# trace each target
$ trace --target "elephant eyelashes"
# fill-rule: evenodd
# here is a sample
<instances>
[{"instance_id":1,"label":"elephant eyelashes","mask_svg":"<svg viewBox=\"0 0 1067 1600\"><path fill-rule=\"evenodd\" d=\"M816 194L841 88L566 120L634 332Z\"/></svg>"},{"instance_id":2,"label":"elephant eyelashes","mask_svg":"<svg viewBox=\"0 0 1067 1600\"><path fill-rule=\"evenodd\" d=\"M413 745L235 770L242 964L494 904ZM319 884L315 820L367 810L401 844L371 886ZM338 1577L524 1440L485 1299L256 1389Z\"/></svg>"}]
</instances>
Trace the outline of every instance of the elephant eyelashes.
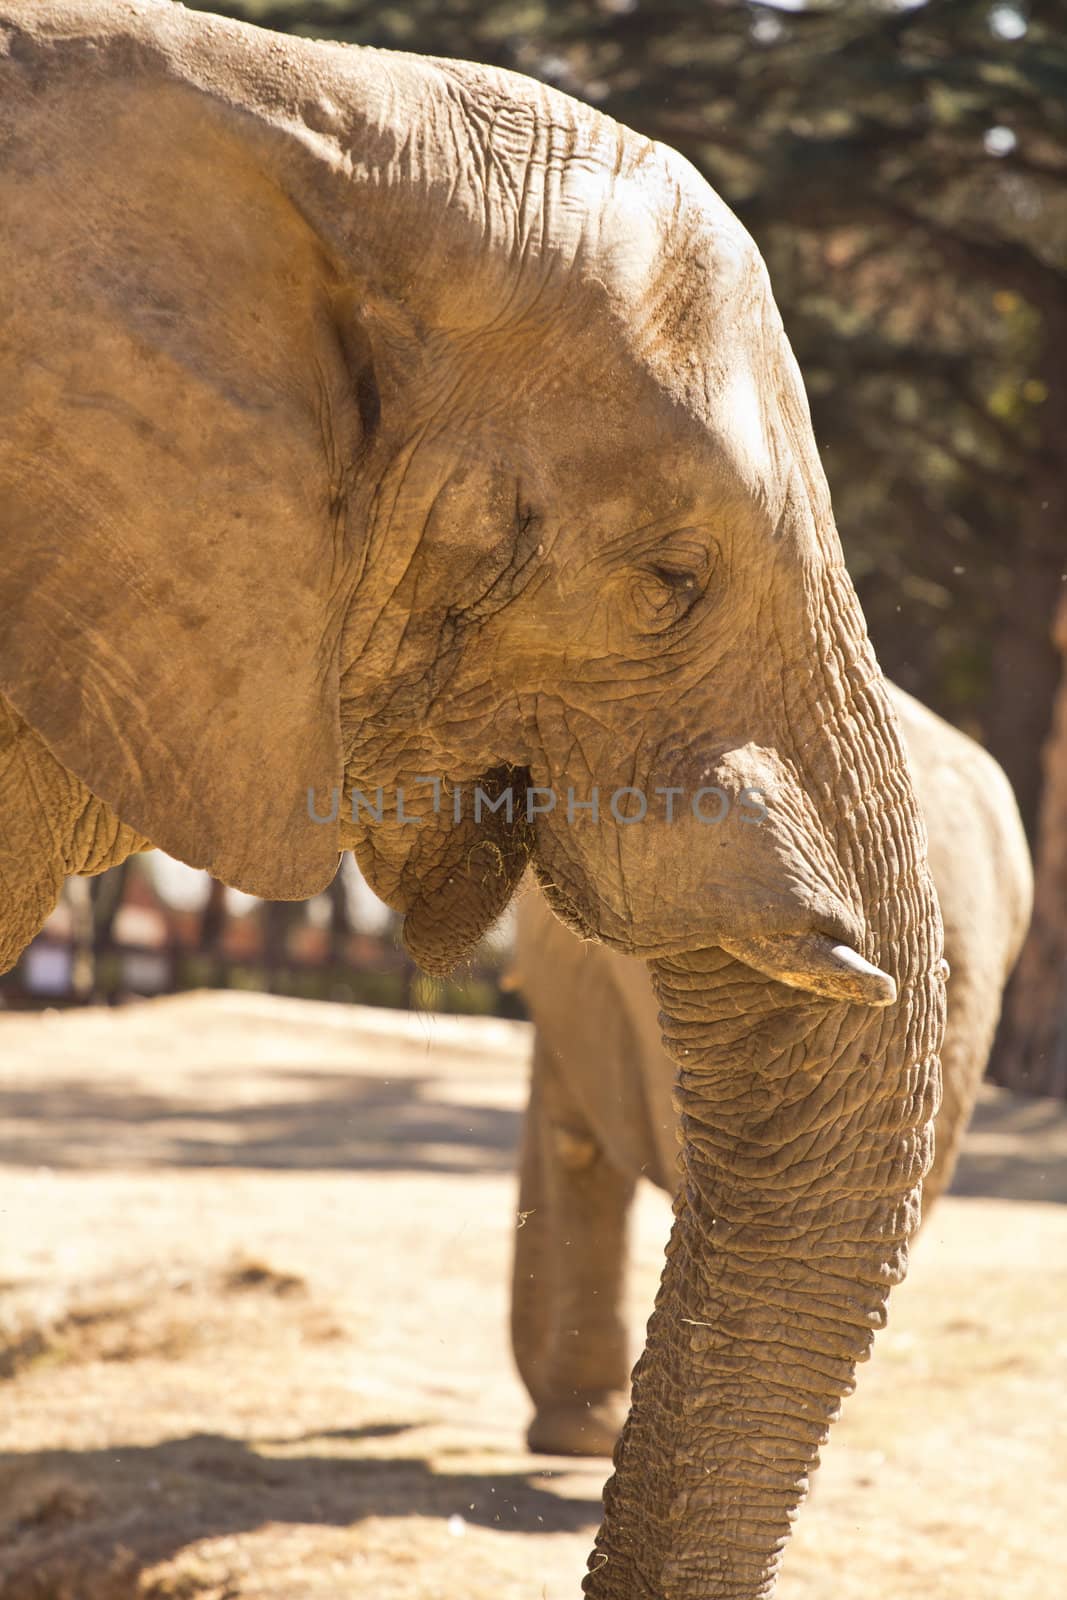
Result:
<instances>
[{"instance_id":1,"label":"elephant eyelashes","mask_svg":"<svg viewBox=\"0 0 1067 1600\"><path fill-rule=\"evenodd\" d=\"M682 593L695 591L698 586L697 576L692 572L661 565L655 565L650 570L652 576L667 589L671 589Z\"/></svg>"}]
</instances>

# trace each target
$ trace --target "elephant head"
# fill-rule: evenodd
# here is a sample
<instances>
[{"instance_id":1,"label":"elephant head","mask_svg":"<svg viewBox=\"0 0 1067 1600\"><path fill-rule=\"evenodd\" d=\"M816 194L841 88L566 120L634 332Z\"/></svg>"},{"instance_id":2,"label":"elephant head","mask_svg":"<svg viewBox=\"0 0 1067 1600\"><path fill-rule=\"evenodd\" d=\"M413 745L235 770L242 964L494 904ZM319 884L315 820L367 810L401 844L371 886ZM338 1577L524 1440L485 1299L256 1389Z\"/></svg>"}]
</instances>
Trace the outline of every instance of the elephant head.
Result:
<instances>
[{"instance_id":1,"label":"elephant head","mask_svg":"<svg viewBox=\"0 0 1067 1600\"><path fill-rule=\"evenodd\" d=\"M505 903L530 857L559 911L586 933L651 960L680 1077L686 1168L667 1268L588 1590L595 1595L763 1595L820 1439L901 1271L929 1149L942 1001L939 924L901 742L841 554L801 384L756 246L687 162L563 96L505 72L274 37L151 0L129 9L77 0L2 0L2 187L10 250L3 264L3 694L60 765L136 834L248 891L285 898L319 890L350 844L425 966L445 968L471 947Z\"/></svg>"}]
</instances>

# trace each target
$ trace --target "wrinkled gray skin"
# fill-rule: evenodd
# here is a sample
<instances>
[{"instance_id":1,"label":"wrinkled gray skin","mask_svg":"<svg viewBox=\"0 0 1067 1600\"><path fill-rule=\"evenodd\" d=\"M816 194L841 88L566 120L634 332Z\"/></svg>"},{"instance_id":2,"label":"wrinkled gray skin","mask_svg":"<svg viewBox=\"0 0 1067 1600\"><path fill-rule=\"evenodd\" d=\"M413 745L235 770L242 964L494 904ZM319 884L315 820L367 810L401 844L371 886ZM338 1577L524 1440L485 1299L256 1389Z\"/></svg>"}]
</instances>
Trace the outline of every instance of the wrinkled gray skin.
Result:
<instances>
[{"instance_id":1,"label":"wrinkled gray skin","mask_svg":"<svg viewBox=\"0 0 1067 1600\"><path fill-rule=\"evenodd\" d=\"M899 731L843 561L801 382L755 245L688 163L561 94L506 72L274 36L156 0L0 0L0 910L0 965L13 961L41 923L66 872L100 869L148 841L248 892L298 898L322 888L349 845L425 967L442 972L474 946L532 863L558 910L585 933L651 961L678 1078L683 1147L674 1232L585 1590L599 1600L755 1600L767 1594L818 1449L904 1271L931 1149L944 1004L941 927ZM562 803L525 821L444 806L405 826L388 802L423 776L551 786ZM768 820L709 833L686 809L669 825L655 790L763 788ZM565 811L592 788L640 787L655 803L639 826ZM331 790L384 790L385 821L332 815Z\"/></svg>"},{"instance_id":2,"label":"wrinkled gray skin","mask_svg":"<svg viewBox=\"0 0 1067 1600\"><path fill-rule=\"evenodd\" d=\"M516 1363L536 1408L529 1432L530 1447L551 1453L606 1454L613 1448L628 1405L629 1341L623 1313L629 1212L640 1175L673 1193L678 1173L677 1119L673 1105L674 1064L661 1047L657 1000L644 965L595 943L582 942L553 916L541 895L529 891L518 903L514 975L535 1026L530 1098L524 1125L512 1293L512 1342ZM935 1123L935 1157L923 1187L923 1217L951 1179L992 1043L1004 988L1029 924L1033 885L1029 851L1013 793L1004 772L980 746L890 684L927 825L930 861L945 928L945 953L950 969L942 1060L943 1098Z\"/></svg>"}]
</instances>

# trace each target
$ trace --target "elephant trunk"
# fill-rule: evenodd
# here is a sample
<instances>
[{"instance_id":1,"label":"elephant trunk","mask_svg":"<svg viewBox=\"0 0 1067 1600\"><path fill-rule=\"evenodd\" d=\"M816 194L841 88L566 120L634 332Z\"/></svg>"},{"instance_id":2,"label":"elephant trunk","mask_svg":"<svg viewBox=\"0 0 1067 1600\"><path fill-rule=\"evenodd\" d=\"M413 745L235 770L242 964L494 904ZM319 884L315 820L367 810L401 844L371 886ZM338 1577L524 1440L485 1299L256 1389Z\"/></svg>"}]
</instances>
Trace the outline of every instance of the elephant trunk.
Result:
<instances>
[{"instance_id":1,"label":"elephant trunk","mask_svg":"<svg viewBox=\"0 0 1067 1600\"><path fill-rule=\"evenodd\" d=\"M848 830L837 838L838 857L868 930L863 957L894 974L898 993L891 1004L834 1002L776 981L719 948L652 963L668 1048L677 1064L682 1147L674 1224L645 1352L634 1375L633 1409L619 1444L585 1591L594 1600L759 1600L772 1592L781 1552L831 1423L886 1315L887 1291L905 1274L908 1240L919 1221L922 1178L932 1156L944 998L940 924L925 863L925 842L892 714L870 655L861 651L847 680L808 686L831 711L828 739L814 731L794 748L809 794L831 797Z\"/></svg>"}]
</instances>

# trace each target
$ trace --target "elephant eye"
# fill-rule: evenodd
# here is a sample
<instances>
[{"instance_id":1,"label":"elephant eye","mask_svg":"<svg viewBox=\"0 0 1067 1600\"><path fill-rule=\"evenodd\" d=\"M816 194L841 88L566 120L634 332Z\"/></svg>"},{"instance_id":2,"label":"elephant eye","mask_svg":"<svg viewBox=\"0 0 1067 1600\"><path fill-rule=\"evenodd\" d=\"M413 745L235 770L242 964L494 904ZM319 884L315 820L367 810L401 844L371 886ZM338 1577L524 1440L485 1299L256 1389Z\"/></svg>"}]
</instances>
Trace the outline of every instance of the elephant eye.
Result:
<instances>
[{"instance_id":1,"label":"elephant eye","mask_svg":"<svg viewBox=\"0 0 1067 1600\"><path fill-rule=\"evenodd\" d=\"M704 590L700 576L689 568L656 562L642 569L634 576L631 593L642 631L658 633L676 625L690 612Z\"/></svg>"},{"instance_id":2,"label":"elephant eye","mask_svg":"<svg viewBox=\"0 0 1067 1600\"><path fill-rule=\"evenodd\" d=\"M697 575L688 570L657 564L649 569L652 576L666 589L683 592L694 591L698 585Z\"/></svg>"}]
</instances>

